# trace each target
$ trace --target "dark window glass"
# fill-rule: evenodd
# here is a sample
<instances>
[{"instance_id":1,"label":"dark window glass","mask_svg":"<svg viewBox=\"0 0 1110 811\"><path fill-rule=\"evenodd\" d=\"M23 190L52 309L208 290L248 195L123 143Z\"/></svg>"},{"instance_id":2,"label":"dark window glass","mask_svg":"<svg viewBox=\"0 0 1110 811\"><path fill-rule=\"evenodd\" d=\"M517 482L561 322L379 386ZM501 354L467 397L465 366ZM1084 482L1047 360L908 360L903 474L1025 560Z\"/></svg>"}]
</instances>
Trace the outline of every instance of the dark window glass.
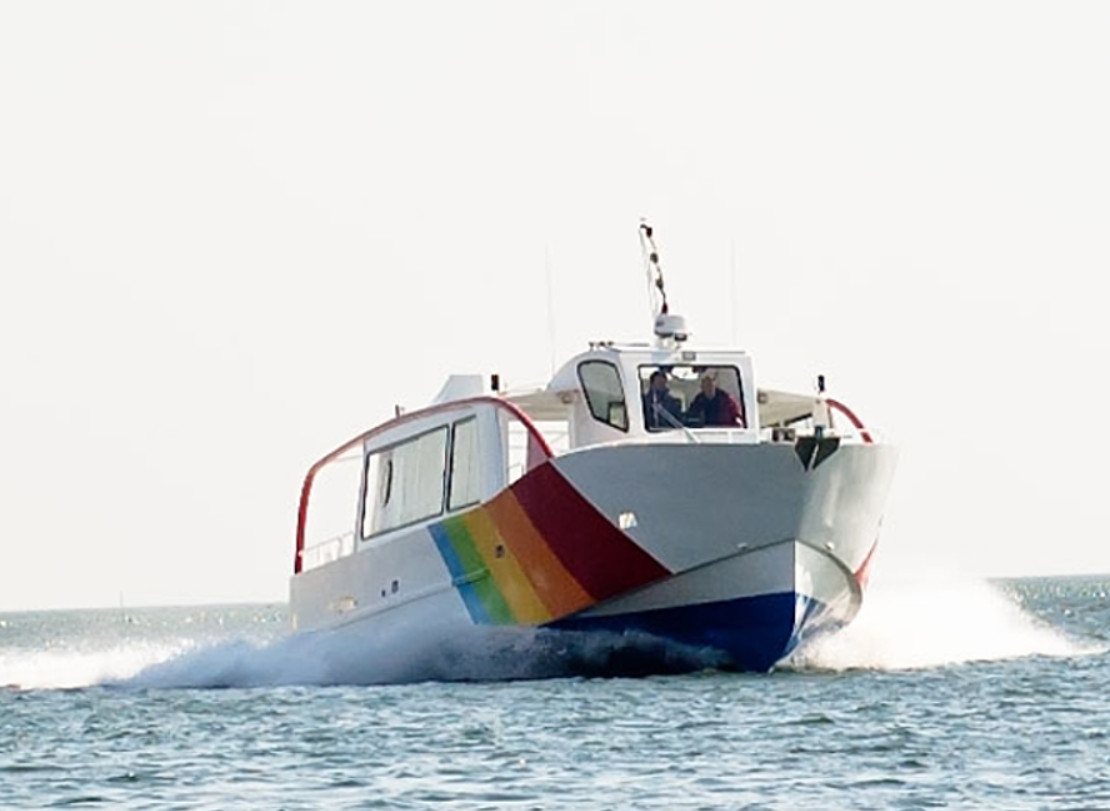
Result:
<instances>
[{"instance_id":1,"label":"dark window glass","mask_svg":"<svg viewBox=\"0 0 1110 811\"><path fill-rule=\"evenodd\" d=\"M684 427L744 427L747 423L743 393L743 385L738 369L730 365L705 365L669 364L640 366L638 371L645 426L650 431L667 430Z\"/></svg>"},{"instance_id":2,"label":"dark window glass","mask_svg":"<svg viewBox=\"0 0 1110 811\"><path fill-rule=\"evenodd\" d=\"M627 431L628 425L627 408L623 389L617 368L609 362L592 360L581 363L577 369L590 412L594 418L622 431Z\"/></svg>"}]
</instances>

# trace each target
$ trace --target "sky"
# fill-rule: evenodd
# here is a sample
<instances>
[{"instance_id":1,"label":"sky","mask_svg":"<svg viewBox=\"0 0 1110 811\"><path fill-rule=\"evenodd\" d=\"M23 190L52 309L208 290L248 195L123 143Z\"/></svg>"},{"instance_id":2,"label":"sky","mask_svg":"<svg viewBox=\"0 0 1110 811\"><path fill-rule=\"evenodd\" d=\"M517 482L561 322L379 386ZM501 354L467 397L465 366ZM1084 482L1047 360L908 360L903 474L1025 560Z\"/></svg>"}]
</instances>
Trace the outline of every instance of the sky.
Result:
<instances>
[{"instance_id":1,"label":"sky","mask_svg":"<svg viewBox=\"0 0 1110 811\"><path fill-rule=\"evenodd\" d=\"M647 340L651 324L636 227L643 216L654 225L672 309L686 315L697 344L739 344L753 355L760 385L809 391L816 374L902 454L884 525L883 554L890 565L997 576L1110 572L1105 468L1098 421L1109 402L1104 291L1110 260L1110 6L1101 2L585 3L52 2L9 0L0 14L0 610L285 600L291 568L299 484L313 460L394 412L427 403L450 372L498 372L509 386L536 384L593 338Z\"/></svg>"}]
</instances>

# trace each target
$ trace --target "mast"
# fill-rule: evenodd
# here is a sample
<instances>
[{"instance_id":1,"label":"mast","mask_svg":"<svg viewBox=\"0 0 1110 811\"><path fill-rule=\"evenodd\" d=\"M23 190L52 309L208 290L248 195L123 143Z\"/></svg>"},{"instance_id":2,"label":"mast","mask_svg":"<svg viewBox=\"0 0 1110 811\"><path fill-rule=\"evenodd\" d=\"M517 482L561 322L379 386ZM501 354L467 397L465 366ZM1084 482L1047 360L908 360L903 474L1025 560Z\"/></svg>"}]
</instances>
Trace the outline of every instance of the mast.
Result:
<instances>
[{"instance_id":1,"label":"mast","mask_svg":"<svg viewBox=\"0 0 1110 811\"><path fill-rule=\"evenodd\" d=\"M641 220L639 234L647 277L649 302L653 320L653 331L660 348L673 349L688 339L688 332L685 319L680 315L670 313L658 251L653 238L653 228L645 220Z\"/></svg>"}]
</instances>

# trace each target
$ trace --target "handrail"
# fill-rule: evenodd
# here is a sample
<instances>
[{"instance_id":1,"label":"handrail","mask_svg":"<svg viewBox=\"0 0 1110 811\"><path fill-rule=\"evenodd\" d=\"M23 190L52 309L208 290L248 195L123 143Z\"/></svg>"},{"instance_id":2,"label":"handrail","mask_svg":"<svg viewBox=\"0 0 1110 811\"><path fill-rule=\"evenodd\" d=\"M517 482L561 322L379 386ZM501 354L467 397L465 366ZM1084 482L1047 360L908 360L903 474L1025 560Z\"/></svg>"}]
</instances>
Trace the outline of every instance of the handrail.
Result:
<instances>
[{"instance_id":1,"label":"handrail","mask_svg":"<svg viewBox=\"0 0 1110 811\"><path fill-rule=\"evenodd\" d=\"M527 414L515 404L494 396L480 396L441 403L396 417L353 438L321 458L310 467L302 485L298 511L298 519L294 565L294 575L302 572L302 557L305 551L304 542L309 497L314 479L319 470L340 456L372 438L400 425L443 412L471 405L490 404L508 411L525 426L540 451L548 458L552 458L554 454L546 441Z\"/></svg>"},{"instance_id":2,"label":"handrail","mask_svg":"<svg viewBox=\"0 0 1110 811\"><path fill-rule=\"evenodd\" d=\"M330 547L336 547L335 560L351 552L344 552L345 542L349 541L352 552L355 544L355 531L351 530L341 534L331 537L306 547L301 551L300 556L303 565L305 559L311 559L313 555L322 556L325 550Z\"/></svg>"},{"instance_id":3,"label":"handrail","mask_svg":"<svg viewBox=\"0 0 1110 811\"><path fill-rule=\"evenodd\" d=\"M864 442L870 444L874 442L873 438L862 422L851 409L842 403L832 398L826 398L825 402L831 407L842 413L860 433L860 435Z\"/></svg>"}]
</instances>

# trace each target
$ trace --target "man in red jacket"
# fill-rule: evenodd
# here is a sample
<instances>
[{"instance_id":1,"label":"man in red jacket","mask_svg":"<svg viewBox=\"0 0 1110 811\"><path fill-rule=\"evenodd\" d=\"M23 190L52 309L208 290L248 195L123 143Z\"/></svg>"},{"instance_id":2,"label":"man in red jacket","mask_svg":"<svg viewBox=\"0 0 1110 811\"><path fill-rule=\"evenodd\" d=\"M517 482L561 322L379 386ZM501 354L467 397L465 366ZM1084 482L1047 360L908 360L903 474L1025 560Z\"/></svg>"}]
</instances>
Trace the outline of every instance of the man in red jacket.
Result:
<instances>
[{"instance_id":1,"label":"man in red jacket","mask_svg":"<svg viewBox=\"0 0 1110 811\"><path fill-rule=\"evenodd\" d=\"M710 374L704 374L700 382L701 393L695 397L687 412L687 419L694 423L709 426L744 426L740 408L734 397L726 391L717 387L715 377Z\"/></svg>"}]
</instances>

